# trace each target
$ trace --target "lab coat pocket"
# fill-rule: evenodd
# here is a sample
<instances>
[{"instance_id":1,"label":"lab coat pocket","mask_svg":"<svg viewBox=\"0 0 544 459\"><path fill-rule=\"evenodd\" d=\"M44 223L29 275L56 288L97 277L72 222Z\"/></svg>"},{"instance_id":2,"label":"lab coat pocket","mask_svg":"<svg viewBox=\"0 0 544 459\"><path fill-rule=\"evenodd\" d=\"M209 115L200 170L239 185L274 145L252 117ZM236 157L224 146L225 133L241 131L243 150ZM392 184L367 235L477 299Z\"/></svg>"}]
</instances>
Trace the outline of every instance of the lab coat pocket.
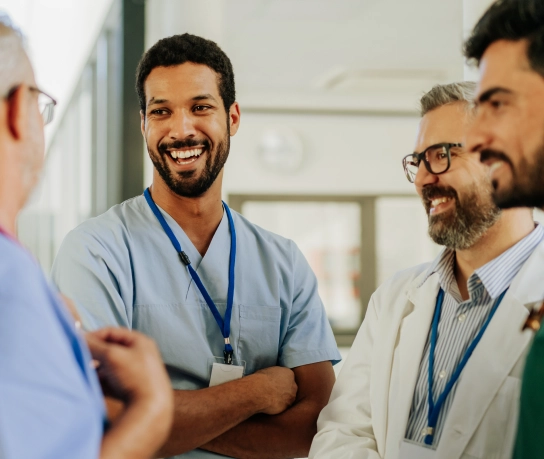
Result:
<instances>
[{"instance_id":1,"label":"lab coat pocket","mask_svg":"<svg viewBox=\"0 0 544 459\"><path fill-rule=\"evenodd\" d=\"M246 374L251 374L260 369L277 365L280 343L281 308L277 307L240 305L239 313L240 319L239 358L246 361Z\"/></svg>"}]
</instances>

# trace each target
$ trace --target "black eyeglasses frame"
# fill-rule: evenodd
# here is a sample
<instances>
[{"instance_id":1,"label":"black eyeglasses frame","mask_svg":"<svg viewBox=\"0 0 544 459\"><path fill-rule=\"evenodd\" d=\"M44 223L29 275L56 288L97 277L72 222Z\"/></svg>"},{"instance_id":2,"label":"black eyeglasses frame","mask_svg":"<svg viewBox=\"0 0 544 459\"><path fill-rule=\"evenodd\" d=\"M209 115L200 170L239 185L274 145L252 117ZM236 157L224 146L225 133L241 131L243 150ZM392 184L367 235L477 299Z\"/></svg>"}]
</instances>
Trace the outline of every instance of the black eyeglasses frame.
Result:
<instances>
[{"instance_id":1,"label":"black eyeglasses frame","mask_svg":"<svg viewBox=\"0 0 544 459\"><path fill-rule=\"evenodd\" d=\"M420 153L412 153L402 158L402 162L404 171L407 178L409 182L414 183L415 179L415 174L408 170L408 161L411 160L414 162L414 158L417 162L416 166L419 168L422 160L428 172L434 175L439 175L444 173L448 171L451 165L451 148L463 147L463 143L438 143L430 146ZM426 157L428 151L438 147L444 147L446 151L447 157L447 165L444 171L438 172L434 172L431 168L431 166L427 160Z\"/></svg>"}]
</instances>

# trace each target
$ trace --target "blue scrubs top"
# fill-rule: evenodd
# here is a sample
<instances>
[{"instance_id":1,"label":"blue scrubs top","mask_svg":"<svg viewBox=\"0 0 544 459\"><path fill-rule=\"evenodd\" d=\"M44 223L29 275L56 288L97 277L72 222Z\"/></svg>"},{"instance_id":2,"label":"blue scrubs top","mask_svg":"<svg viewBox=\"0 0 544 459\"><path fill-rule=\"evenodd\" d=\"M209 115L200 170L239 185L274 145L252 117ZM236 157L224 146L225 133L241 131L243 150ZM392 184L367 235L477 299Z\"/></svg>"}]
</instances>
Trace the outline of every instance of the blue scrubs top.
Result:
<instances>
[{"instance_id":1,"label":"blue scrubs top","mask_svg":"<svg viewBox=\"0 0 544 459\"><path fill-rule=\"evenodd\" d=\"M51 289L34 259L18 243L0 233L0 458L7 459L44 458L64 458L95 459L99 457L105 411L101 390L95 373L90 364L91 358L87 347L74 327L74 321Z\"/></svg>"},{"instance_id":2,"label":"blue scrubs top","mask_svg":"<svg viewBox=\"0 0 544 459\"><path fill-rule=\"evenodd\" d=\"M113 207L104 214L84 223L68 234L59 251L53 267L53 280L64 294L76 300L85 327L92 329L107 325L117 325L140 330L156 340L168 370L174 389L202 389L209 385L209 359L223 354L224 340L212 314L164 231L143 197L139 196ZM317 281L307 262L295 243L256 226L237 213L232 212L237 235L237 250L234 299L230 338L235 358L246 361L246 375L270 366L280 365L291 368L328 360L336 363L341 359L317 289ZM228 285L230 232L227 218L225 214L204 257L200 255L187 236L173 218L161 209L162 213L224 318ZM224 457L200 450L196 450L179 457L200 459Z\"/></svg>"}]
</instances>

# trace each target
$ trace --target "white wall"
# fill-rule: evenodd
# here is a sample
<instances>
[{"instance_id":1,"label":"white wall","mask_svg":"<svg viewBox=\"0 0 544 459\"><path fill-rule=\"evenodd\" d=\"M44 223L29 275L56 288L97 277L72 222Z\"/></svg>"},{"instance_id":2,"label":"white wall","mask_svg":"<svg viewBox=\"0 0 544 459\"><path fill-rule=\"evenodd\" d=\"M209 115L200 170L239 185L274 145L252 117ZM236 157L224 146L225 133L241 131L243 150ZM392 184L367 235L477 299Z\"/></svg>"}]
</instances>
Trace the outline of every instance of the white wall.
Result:
<instances>
[{"instance_id":1,"label":"white wall","mask_svg":"<svg viewBox=\"0 0 544 459\"><path fill-rule=\"evenodd\" d=\"M245 114L243 105L240 131L232 139L231 152L226 168L224 193L269 194L355 194L413 193L413 186L405 178L401 165L401 158L412 152L418 118L414 116L352 116L275 114ZM299 171L280 173L270 169L259 154L259 144L264 132L272 127L289 127L300 137L304 151L304 158Z\"/></svg>"},{"instance_id":2,"label":"white wall","mask_svg":"<svg viewBox=\"0 0 544 459\"><path fill-rule=\"evenodd\" d=\"M54 123L46 129L46 135L50 135L55 130L55 121L61 120L63 110L67 105L77 83L107 14L114 0L0 0L0 9L8 13L17 26L21 28L27 40L28 51L34 66L38 85L58 100Z\"/></svg>"}]
</instances>

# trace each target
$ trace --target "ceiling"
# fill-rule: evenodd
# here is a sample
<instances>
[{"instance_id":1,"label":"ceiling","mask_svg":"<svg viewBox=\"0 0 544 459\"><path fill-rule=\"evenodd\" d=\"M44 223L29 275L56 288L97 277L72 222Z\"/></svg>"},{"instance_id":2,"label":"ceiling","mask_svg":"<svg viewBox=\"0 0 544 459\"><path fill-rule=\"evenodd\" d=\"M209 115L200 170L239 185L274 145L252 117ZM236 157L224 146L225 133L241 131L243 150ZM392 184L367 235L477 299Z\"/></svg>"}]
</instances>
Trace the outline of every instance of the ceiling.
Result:
<instances>
[{"instance_id":1,"label":"ceiling","mask_svg":"<svg viewBox=\"0 0 544 459\"><path fill-rule=\"evenodd\" d=\"M432 82L440 82L461 79L463 75L462 40L462 0L230 0L223 12L224 21L222 45L232 59L239 89L247 93L268 92L272 94L280 92L298 94L306 92L317 93L330 92L356 95L368 91L425 86Z\"/></svg>"}]
</instances>

